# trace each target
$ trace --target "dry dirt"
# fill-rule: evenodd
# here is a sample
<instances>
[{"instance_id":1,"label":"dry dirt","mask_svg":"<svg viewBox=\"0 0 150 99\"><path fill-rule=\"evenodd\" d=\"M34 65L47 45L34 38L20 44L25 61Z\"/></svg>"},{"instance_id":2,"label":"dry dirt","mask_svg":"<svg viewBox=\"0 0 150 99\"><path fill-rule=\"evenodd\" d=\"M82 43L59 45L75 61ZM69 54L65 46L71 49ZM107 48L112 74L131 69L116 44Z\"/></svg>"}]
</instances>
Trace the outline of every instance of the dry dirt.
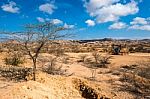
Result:
<instances>
[{"instance_id":1,"label":"dry dirt","mask_svg":"<svg viewBox=\"0 0 150 99\"><path fill-rule=\"evenodd\" d=\"M94 89L101 96L105 96L111 99L134 99L134 95L130 93L122 91L117 91L117 86L121 85L123 83L118 80L120 76L116 75L112 75L111 71L114 71L123 65L136 64L145 60L150 59L150 53L145 54L141 53L136 53L122 56L118 55L119 56L114 56L111 60L111 64L109 64L109 68L100 68L96 70L96 77L94 81L93 80L89 80L92 74L92 69L87 68L84 63L77 62L80 58L79 56L82 54L86 54L90 57L91 57L91 53L65 53L69 56L69 60L67 64L63 63L58 63L58 65L62 65L64 67L61 69L65 69L67 70L67 74L73 74L70 76L50 75L39 71L37 73L37 81L29 81L25 82L25 81L21 82L9 81L2 77L0 77L0 99L84 99L81 94L82 94L76 87L76 82L77 84L79 80L87 84L89 87ZM4 56L5 58L5 53L1 53L3 54L0 54L0 65L3 66L5 65L3 61ZM22 66L31 67L31 61L27 58L26 61ZM43 54L40 56L46 56L47 58L52 55L47 54ZM38 70L42 66L41 63L38 63ZM101 53L101 55L105 55L105 53Z\"/></svg>"}]
</instances>

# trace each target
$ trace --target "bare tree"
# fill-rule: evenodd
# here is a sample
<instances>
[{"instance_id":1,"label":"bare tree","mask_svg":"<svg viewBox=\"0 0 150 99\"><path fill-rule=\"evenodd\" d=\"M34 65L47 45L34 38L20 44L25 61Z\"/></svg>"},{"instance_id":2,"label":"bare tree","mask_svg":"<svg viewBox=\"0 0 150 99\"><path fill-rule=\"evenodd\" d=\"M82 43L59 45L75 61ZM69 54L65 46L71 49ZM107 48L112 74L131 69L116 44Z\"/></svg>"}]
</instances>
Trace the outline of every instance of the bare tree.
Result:
<instances>
[{"instance_id":1,"label":"bare tree","mask_svg":"<svg viewBox=\"0 0 150 99\"><path fill-rule=\"evenodd\" d=\"M68 29L63 27L63 26L52 24L54 23L50 23L46 22L48 23L38 24L31 24L25 25L25 31L21 32L14 32L10 34L15 38L12 38L20 42L23 47L23 50L29 55L32 60L33 64L33 80L36 80L36 75L35 77L36 70L37 64L36 66L37 60L37 59L41 50L47 43L48 42L53 42L51 41L59 39L70 36L71 35L65 32L61 32L64 30L66 30Z\"/></svg>"}]
</instances>

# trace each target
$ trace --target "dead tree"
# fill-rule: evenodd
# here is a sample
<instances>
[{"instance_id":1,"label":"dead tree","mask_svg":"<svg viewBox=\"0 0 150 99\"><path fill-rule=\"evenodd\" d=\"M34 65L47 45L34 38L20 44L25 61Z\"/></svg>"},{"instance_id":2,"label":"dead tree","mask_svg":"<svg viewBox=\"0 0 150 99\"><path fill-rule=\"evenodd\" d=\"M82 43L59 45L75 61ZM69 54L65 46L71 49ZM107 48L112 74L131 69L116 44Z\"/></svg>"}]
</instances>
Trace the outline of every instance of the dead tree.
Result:
<instances>
[{"instance_id":1,"label":"dead tree","mask_svg":"<svg viewBox=\"0 0 150 99\"><path fill-rule=\"evenodd\" d=\"M41 50L47 43L48 42L50 42L54 40L60 39L65 37L69 37L71 35L65 32L61 32L68 29L63 27L64 26L59 26L52 23L50 23L46 22L48 23L38 24L31 24L25 25L25 31L22 32L18 32L8 33L12 35L15 40L19 41L23 47L23 50L29 55L32 60L33 64L33 78L34 82L36 80L36 76L35 76L37 64L35 63L37 63L37 59Z\"/></svg>"}]
</instances>

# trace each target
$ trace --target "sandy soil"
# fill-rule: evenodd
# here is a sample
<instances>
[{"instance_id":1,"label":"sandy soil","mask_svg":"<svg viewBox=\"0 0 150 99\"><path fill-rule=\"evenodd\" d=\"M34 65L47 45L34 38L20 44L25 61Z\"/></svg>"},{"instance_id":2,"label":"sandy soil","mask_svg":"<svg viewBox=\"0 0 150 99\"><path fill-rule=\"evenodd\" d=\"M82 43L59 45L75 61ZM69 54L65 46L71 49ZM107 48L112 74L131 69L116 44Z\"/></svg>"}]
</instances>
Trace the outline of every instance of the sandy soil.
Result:
<instances>
[{"instance_id":1,"label":"sandy soil","mask_svg":"<svg viewBox=\"0 0 150 99\"><path fill-rule=\"evenodd\" d=\"M91 58L91 53L65 53L69 56L69 60L67 64L63 63L58 63L58 65L62 64L63 68L61 69L67 69L67 74L72 74L74 75L68 77L60 76L51 76L51 75L40 72L37 73L37 81L18 82L8 81L1 77L0 78L0 99L82 99L81 93L76 89L75 88L73 83L71 82L76 78L80 79L87 82L88 82L89 86L90 86L96 89L99 88L99 92L104 95L112 99L134 99L133 95L129 93L121 91L117 91L114 87L116 87L116 85L120 85L122 84L119 80L118 82L119 76L115 75L112 75L111 71L115 70L121 66L123 65L136 64L139 62L144 61L150 59L150 53L145 54L141 53L136 53L122 56L120 55L116 56L112 56L111 63L112 64L109 64L108 68L100 68L96 70L96 76L95 81L87 80L91 77L92 73L92 69L91 69L87 67L82 63L76 61L80 59L79 55L83 54L87 54L89 58L90 56ZM0 55L0 66L4 65L3 59L6 55L4 53ZM31 67L31 62L28 58L23 66ZM47 54L43 54L40 56L46 56L47 58L51 56L52 55ZM38 63L38 68L40 68L42 64ZM101 55L106 55L105 53L101 53Z\"/></svg>"}]
</instances>

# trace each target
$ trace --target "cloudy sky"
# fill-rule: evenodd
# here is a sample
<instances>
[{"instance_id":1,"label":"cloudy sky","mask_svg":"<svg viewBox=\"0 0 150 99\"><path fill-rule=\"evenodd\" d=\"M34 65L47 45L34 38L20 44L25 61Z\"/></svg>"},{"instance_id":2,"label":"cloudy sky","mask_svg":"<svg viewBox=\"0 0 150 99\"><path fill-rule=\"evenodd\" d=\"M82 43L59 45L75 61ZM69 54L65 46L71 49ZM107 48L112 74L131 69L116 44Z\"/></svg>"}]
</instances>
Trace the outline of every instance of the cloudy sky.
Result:
<instances>
[{"instance_id":1,"label":"cloudy sky","mask_svg":"<svg viewBox=\"0 0 150 99\"><path fill-rule=\"evenodd\" d=\"M73 29L72 30L72 32L76 33L77 36L73 39L89 39L104 38L108 37L117 38L124 38L137 39L150 38L150 0L0 0L0 29L2 30L13 31L17 31L21 30L23 25L29 23L33 23L44 22L49 21L54 23L55 24L59 24L65 27Z\"/></svg>"}]
</instances>

